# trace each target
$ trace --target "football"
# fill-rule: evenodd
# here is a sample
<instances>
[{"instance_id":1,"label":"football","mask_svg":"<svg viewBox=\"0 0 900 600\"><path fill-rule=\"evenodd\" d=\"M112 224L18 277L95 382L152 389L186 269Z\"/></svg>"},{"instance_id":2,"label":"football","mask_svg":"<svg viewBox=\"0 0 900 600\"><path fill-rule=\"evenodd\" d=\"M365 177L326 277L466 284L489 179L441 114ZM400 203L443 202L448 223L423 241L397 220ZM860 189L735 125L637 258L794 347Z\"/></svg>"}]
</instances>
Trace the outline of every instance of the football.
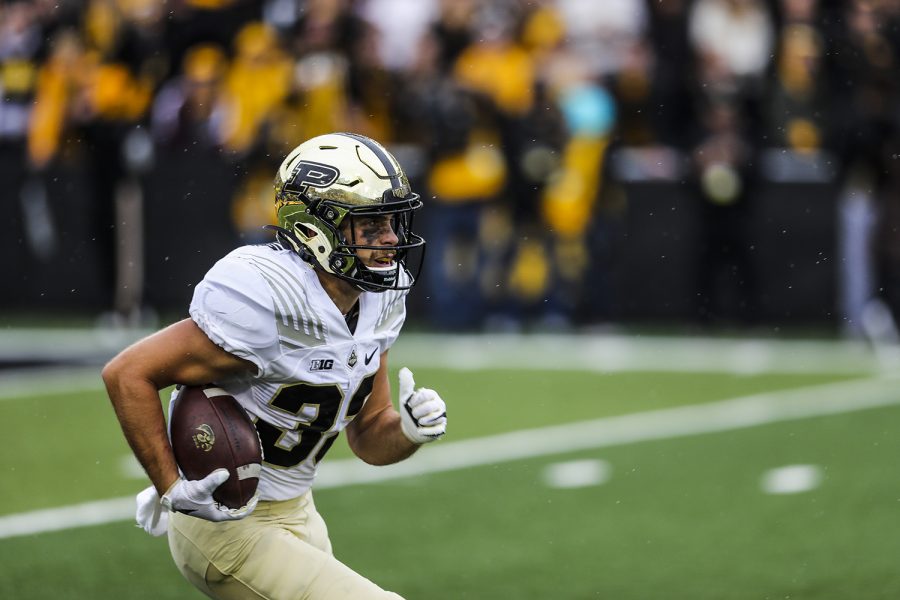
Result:
<instances>
[{"instance_id":1,"label":"football","mask_svg":"<svg viewBox=\"0 0 900 600\"><path fill-rule=\"evenodd\" d=\"M227 468L231 475L212 495L216 501L230 508L240 508L250 500L257 489L262 459L261 444L255 427L249 416L236 400L222 389L212 386L182 386L179 391L172 412L169 426L171 442L177 464L186 478L192 480L202 479L217 468Z\"/></svg>"}]
</instances>

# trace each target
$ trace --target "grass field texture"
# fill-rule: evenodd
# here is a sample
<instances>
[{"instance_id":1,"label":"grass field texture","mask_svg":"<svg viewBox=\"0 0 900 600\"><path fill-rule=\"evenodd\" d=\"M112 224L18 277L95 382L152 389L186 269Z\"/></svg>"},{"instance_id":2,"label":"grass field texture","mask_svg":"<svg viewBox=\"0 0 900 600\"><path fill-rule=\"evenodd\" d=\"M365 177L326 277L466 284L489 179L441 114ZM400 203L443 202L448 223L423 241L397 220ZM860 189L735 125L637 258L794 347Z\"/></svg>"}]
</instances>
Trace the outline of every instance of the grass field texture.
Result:
<instances>
[{"instance_id":1,"label":"grass field texture","mask_svg":"<svg viewBox=\"0 0 900 600\"><path fill-rule=\"evenodd\" d=\"M572 350L571 369L543 343L516 342L507 353L495 347L481 359L449 366L437 350L424 358L418 345L403 351L402 338L391 365L413 364L418 384L439 389L449 405L450 434L406 463L420 474L397 474L362 485L325 471L315 501L328 522L336 555L359 572L410 599L497 598L871 599L900 597L898 521L900 486L896 465L900 449L900 386L859 362L857 369L829 369L829 361L844 365L829 346L804 345L808 363L822 368L784 368L788 361L758 361L756 369L721 369L722 343L710 346L706 368L685 367L685 356L659 357L649 350L622 369L593 368L584 348ZM3 535L4 527L25 513L88 502L132 496L147 484L135 471L106 397L96 382L66 392L43 378L0 395L0 418L7 426L8 451L0 453L0 598L201 598L173 567L164 538L151 538L121 516L109 523L20 535ZM336 443L325 463L354 466L345 444ZM807 473L809 479L787 477L786 488L763 484L776 474ZM415 342L446 349L439 337Z\"/></svg>"}]
</instances>

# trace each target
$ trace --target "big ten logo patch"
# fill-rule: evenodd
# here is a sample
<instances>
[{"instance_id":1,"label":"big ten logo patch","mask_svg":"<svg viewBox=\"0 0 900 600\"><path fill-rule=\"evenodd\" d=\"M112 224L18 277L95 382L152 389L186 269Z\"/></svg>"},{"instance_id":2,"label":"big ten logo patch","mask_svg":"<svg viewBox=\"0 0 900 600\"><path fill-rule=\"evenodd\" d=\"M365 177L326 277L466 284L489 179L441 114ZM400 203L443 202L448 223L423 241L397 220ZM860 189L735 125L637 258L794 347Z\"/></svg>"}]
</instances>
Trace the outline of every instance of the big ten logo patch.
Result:
<instances>
[{"instance_id":1,"label":"big ten logo patch","mask_svg":"<svg viewBox=\"0 0 900 600\"><path fill-rule=\"evenodd\" d=\"M331 370L333 367L334 359L312 359L310 363L310 371L318 371Z\"/></svg>"}]
</instances>

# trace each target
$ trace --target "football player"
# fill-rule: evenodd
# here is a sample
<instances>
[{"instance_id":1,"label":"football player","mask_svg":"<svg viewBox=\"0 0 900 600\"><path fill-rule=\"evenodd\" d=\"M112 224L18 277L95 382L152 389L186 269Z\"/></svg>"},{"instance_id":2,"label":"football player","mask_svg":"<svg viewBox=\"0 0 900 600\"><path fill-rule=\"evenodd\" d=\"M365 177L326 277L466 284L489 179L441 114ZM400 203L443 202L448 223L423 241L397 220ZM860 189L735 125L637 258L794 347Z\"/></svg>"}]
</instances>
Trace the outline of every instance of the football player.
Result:
<instances>
[{"instance_id":1,"label":"football player","mask_svg":"<svg viewBox=\"0 0 900 600\"><path fill-rule=\"evenodd\" d=\"M339 132L310 139L293 150L279 167L274 185L278 220L273 244L240 247L217 262L195 288L189 316L124 350L103 369L103 377L125 437L154 485L138 495L138 523L157 536L167 531L171 552L180 571L194 586L213 598L298 598L337 599L396 598L333 557L325 523L315 508L311 491L317 466L342 430L356 456L373 465L395 464L446 433L446 404L434 390L416 387L410 370L400 369L399 410L392 408L387 356L406 318L405 298L419 271L424 240L413 232L413 215L422 205L398 162L381 144L360 135ZM240 510L216 504L211 495L229 474L219 469L201 480L185 480L176 465L157 393L172 384L196 385L214 383L236 398L255 421L265 456L256 497Z\"/></svg>"}]
</instances>

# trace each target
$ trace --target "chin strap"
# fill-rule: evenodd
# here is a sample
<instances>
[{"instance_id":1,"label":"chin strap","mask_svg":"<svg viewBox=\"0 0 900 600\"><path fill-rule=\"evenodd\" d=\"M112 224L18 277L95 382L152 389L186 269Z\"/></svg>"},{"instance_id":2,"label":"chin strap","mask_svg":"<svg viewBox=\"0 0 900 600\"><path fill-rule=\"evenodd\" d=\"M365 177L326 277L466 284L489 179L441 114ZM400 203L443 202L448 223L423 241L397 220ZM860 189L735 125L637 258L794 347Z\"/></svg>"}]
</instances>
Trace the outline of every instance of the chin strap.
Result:
<instances>
[{"instance_id":1,"label":"chin strap","mask_svg":"<svg viewBox=\"0 0 900 600\"><path fill-rule=\"evenodd\" d=\"M317 261L311 252L300 242L295 233L276 225L264 225L263 229L271 230L275 232L276 240L281 246L287 250L296 252L305 262L309 263L315 267L318 267Z\"/></svg>"}]
</instances>

